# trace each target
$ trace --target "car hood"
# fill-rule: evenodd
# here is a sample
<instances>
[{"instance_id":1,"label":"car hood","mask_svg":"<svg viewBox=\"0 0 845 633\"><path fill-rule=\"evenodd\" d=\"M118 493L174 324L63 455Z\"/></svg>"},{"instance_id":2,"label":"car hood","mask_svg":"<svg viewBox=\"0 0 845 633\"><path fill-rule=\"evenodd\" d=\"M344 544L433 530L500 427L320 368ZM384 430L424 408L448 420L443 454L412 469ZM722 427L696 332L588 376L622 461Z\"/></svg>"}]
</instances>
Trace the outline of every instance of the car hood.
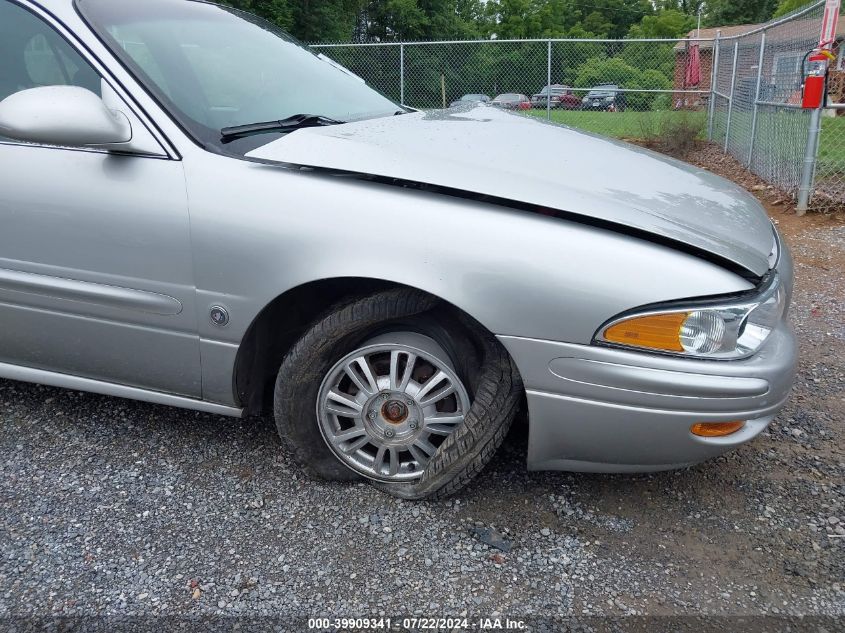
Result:
<instances>
[{"instance_id":1,"label":"car hood","mask_svg":"<svg viewBox=\"0 0 845 633\"><path fill-rule=\"evenodd\" d=\"M250 152L247 158L351 172L438 186L563 212L625 227L703 250L761 276L768 270L768 258L773 246L772 226L761 205L747 192L721 177L659 154L629 144L485 106L477 106L463 110L418 112L327 127L301 129Z\"/></svg>"}]
</instances>

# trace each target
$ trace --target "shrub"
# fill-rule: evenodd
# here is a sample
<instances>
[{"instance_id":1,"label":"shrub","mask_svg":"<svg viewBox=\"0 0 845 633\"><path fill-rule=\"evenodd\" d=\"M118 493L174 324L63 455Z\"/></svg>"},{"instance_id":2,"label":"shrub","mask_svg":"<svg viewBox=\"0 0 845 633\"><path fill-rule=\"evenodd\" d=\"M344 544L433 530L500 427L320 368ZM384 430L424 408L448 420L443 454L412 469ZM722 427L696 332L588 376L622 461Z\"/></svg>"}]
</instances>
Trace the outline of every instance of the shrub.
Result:
<instances>
[{"instance_id":1,"label":"shrub","mask_svg":"<svg viewBox=\"0 0 845 633\"><path fill-rule=\"evenodd\" d=\"M658 130L656 137L651 140L662 152L679 157L683 157L695 147L704 130L704 119L694 112L682 111L668 111L657 115L660 119L657 126Z\"/></svg>"},{"instance_id":2,"label":"shrub","mask_svg":"<svg viewBox=\"0 0 845 633\"><path fill-rule=\"evenodd\" d=\"M622 59L618 57L605 58L599 57L594 57L587 60L578 70L575 85L580 88L589 88L602 84L617 84L626 87L634 87L633 83L640 83L642 74L639 70L629 65Z\"/></svg>"},{"instance_id":3,"label":"shrub","mask_svg":"<svg viewBox=\"0 0 845 633\"><path fill-rule=\"evenodd\" d=\"M664 111L643 112L639 117L639 125L640 129L639 140L646 146L667 154L682 158L695 147L697 143L703 136L706 119L698 112L664 110Z\"/></svg>"},{"instance_id":4,"label":"shrub","mask_svg":"<svg viewBox=\"0 0 845 633\"><path fill-rule=\"evenodd\" d=\"M587 88L602 84L616 84L626 88L636 89L665 90L671 88L671 82L664 73L653 69L641 70L629 64L623 59L619 57L603 58L595 57L588 60L579 68L576 80L576 87ZM627 106L631 110L644 111L651 109L656 98L661 93L643 93L634 92L626 94Z\"/></svg>"},{"instance_id":5,"label":"shrub","mask_svg":"<svg viewBox=\"0 0 845 633\"><path fill-rule=\"evenodd\" d=\"M652 110L661 111L669 110L672 105L672 101L671 94L667 93L661 93L656 95L651 105Z\"/></svg>"}]
</instances>

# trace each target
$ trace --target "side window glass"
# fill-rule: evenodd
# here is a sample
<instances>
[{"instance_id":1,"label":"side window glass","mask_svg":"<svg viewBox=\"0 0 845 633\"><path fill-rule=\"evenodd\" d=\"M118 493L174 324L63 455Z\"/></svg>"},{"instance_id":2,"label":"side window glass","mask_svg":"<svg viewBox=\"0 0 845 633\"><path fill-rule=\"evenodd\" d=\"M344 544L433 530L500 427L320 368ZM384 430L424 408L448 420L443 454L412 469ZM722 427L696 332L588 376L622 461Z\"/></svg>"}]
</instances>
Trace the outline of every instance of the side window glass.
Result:
<instances>
[{"instance_id":1,"label":"side window glass","mask_svg":"<svg viewBox=\"0 0 845 633\"><path fill-rule=\"evenodd\" d=\"M62 62L58 59L56 53L52 50L43 34L38 33L29 40L24 50L24 64L26 72L33 83L40 86L57 85L65 85L69 83L69 77L66 69Z\"/></svg>"},{"instance_id":2,"label":"side window glass","mask_svg":"<svg viewBox=\"0 0 845 633\"><path fill-rule=\"evenodd\" d=\"M0 100L19 91L31 88L54 85L71 85L83 87L100 95L100 76L66 41L38 16L9 0L0 0Z\"/></svg>"}]
</instances>

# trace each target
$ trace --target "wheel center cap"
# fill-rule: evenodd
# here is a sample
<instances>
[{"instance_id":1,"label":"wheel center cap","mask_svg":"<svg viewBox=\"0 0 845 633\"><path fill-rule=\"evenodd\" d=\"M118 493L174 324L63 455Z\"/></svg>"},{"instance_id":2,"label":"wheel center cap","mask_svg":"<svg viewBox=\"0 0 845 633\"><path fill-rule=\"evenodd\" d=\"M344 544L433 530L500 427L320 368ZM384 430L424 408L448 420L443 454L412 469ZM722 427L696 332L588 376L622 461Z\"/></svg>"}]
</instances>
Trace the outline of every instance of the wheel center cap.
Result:
<instances>
[{"instance_id":1,"label":"wheel center cap","mask_svg":"<svg viewBox=\"0 0 845 633\"><path fill-rule=\"evenodd\" d=\"M408 409L405 404L397 400L388 400L382 407L382 417L389 422L396 424L401 423L408 415Z\"/></svg>"}]
</instances>

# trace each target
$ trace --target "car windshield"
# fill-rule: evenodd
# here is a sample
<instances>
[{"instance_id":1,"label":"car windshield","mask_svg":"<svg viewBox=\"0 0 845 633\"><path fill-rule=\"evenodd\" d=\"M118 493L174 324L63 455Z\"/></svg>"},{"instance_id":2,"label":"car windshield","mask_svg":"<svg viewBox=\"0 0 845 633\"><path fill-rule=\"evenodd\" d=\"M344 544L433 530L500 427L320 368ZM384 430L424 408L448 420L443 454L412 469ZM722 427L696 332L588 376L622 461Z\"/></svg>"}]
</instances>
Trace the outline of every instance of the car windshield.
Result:
<instances>
[{"instance_id":1,"label":"car windshield","mask_svg":"<svg viewBox=\"0 0 845 633\"><path fill-rule=\"evenodd\" d=\"M487 99L486 95L476 94L468 94L461 97L461 101L470 101L472 102L477 101L481 101Z\"/></svg>"},{"instance_id":2,"label":"car windshield","mask_svg":"<svg viewBox=\"0 0 845 633\"><path fill-rule=\"evenodd\" d=\"M501 102L508 101L520 101L520 95L514 94L503 94L496 97L495 101Z\"/></svg>"},{"instance_id":3,"label":"car windshield","mask_svg":"<svg viewBox=\"0 0 845 633\"><path fill-rule=\"evenodd\" d=\"M369 87L359 78L339 66L317 56L268 22L240 11L203 2L162 0L77 0L77 5L83 16L115 54L189 133L206 148L241 154L277 138L283 130L242 138L225 145L221 141L221 129L262 122L282 120L299 114L316 115L345 122L395 114L403 110L399 106Z\"/></svg>"}]
</instances>

